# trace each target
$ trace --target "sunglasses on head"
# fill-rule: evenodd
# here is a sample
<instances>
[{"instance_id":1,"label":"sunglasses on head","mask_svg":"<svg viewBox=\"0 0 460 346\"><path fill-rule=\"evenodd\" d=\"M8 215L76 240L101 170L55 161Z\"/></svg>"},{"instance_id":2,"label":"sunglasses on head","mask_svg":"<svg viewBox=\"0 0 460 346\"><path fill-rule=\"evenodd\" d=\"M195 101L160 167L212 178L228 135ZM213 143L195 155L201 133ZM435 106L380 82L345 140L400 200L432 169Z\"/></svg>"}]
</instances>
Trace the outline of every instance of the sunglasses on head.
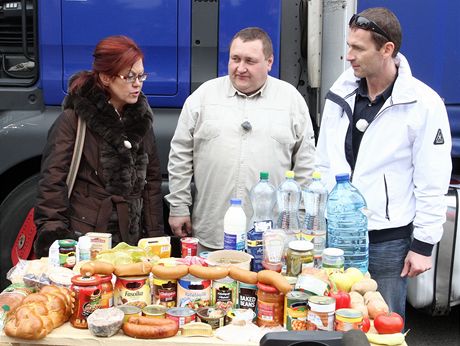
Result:
<instances>
[{"instance_id":1,"label":"sunglasses on head","mask_svg":"<svg viewBox=\"0 0 460 346\"><path fill-rule=\"evenodd\" d=\"M353 15L349 22L349 27L353 26L352 25L364 30L371 31L372 31L381 35L385 37L388 41L392 41L387 33L380 28L375 22L368 19L359 15L355 14L356 15Z\"/></svg>"}]
</instances>

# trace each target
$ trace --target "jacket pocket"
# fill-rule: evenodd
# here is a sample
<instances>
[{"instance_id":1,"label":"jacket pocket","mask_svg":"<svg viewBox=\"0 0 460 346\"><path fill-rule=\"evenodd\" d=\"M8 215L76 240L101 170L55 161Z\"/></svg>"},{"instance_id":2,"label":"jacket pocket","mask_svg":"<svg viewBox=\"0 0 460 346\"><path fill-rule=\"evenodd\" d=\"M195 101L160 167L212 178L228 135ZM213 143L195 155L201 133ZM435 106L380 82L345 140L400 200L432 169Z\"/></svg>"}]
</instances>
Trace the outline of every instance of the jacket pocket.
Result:
<instances>
[{"instance_id":1,"label":"jacket pocket","mask_svg":"<svg viewBox=\"0 0 460 346\"><path fill-rule=\"evenodd\" d=\"M383 177L384 179L385 197L386 198L385 203L385 218L389 221L390 221L389 210L389 200L388 187L385 173Z\"/></svg>"},{"instance_id":2,"label":"jacket pocket","mask_svg":"<svg viewBox=\"0 0 460 346\"><path fill-rule=\"evenodd\" d=\"M218 123L217 121L205 120L198 128L194 135L194 139L206 140L208 141L213 139L219 136L221 131L219 127L218 128Z\"/></svg>"},{"instance_id":3,"label":"jacket pocket","mask_svg":"<svg viewBox=\"0 0 460 346\"><path fill-rule=\"evenodd\" d=\"M272 125L270 129L270 136L276 141L281 144L292 144L296 141L295 140L291 131L288 127L280 125Z\"/></svg>"}]
</instances>

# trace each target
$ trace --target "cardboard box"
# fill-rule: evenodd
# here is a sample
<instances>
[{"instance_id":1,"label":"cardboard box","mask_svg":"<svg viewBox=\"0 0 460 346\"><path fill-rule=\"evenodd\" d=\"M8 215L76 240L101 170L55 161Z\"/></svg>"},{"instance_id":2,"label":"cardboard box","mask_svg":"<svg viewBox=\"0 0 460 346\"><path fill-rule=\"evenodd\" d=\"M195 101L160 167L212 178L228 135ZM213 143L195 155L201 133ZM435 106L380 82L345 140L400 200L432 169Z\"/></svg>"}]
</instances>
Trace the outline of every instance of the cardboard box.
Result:
<instances>
[{"instance_id":1,"label":"cardboard box","mask_svg":"<svg viewBox=\"0 0 460 346\"><path fill-rule=\"evenodd\" d=\"M91 241L91 249L90 251L92 260L96 259L96 255L100 252L104 250L108 250L112 248L112 234L110 233L106 233L91 232L84 234L89 237Z\"/></svg>"},{"instance_id":2,"label":"cardboard box","mask_svg":"<svg viewBox=\"0 0 460 346\"><path fill-rule=\"evenodd\" d=\"M161 258L167 258L171 256L171 251L170 236L164 236L160 237L144 238L140 239L138 243L138 247L144 249L149 257L157 256Z\"/></svg>"}]
</instances>

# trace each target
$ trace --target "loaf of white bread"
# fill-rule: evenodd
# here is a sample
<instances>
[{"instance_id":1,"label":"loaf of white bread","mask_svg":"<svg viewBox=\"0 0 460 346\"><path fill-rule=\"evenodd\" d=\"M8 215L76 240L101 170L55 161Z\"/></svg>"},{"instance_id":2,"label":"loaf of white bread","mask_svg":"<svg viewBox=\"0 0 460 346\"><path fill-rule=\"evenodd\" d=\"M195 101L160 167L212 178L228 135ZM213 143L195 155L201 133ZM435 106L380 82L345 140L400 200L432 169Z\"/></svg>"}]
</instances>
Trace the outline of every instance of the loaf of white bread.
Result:
<instances>
[{"instance_id":1,"label":"loaf of white bread","mask_svg":"<svg viewBox=\"0 0 460 346\"><path fill-rule=\"evenodd\" d=\"M67 288L49 285L42 288L39 292L28 295L16 309L10 312L4 331L7 336L31 340L42 339L53 330L69 320L72 308L72 304L71 293Z\"/></svg>"}]
</instances>

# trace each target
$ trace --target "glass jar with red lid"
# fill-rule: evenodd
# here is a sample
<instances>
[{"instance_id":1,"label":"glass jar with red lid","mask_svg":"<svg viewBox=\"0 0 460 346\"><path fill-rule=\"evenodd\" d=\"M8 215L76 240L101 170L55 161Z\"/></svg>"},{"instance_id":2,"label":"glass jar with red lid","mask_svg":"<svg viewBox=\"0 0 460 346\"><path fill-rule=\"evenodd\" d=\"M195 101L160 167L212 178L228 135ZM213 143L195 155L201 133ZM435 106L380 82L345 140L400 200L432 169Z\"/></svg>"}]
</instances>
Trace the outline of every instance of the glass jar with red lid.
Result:
<instances>
[{"instance_id":1,"label":"glass jar with red lid","mask_svg":"<svg viewBox=\"0 0 460 346\"><path fill-rule=\"evenodd\" d=\"M71 285L70 289L75 298L73 312L70 318L71 324L75 327L84 329L88 328L87 318L92 312L101 307L101 297L102 289L100 276L96 275L90 276L77 275L71 278L72 285Z\"/></svg>"},{"instance_id":2,"label":"glass jar with red lid","mask_svg":"<svg viewBox=\"0 0 460 346\"><path fill-rule=\"evenodd\" d=\"M257 295L258 300L257 301L257 325L262 327L263 326L272 327L276 326L283 325L284 301L284 295L273 286L260 283L257 283L258 290Z\"/></svg>"},{"instance_id":3,"label":"glass jar with red lid","mask_svg":"<svg viewBox=\"0 0 460 346\"><path fill-rule=\"evenodd\" d=\"M100 304L101 308L106 308L113 307L114 303L114 287L112 281L112 275L100 275L101 291L101 299Z\"/></svg>"}]
</instances>

